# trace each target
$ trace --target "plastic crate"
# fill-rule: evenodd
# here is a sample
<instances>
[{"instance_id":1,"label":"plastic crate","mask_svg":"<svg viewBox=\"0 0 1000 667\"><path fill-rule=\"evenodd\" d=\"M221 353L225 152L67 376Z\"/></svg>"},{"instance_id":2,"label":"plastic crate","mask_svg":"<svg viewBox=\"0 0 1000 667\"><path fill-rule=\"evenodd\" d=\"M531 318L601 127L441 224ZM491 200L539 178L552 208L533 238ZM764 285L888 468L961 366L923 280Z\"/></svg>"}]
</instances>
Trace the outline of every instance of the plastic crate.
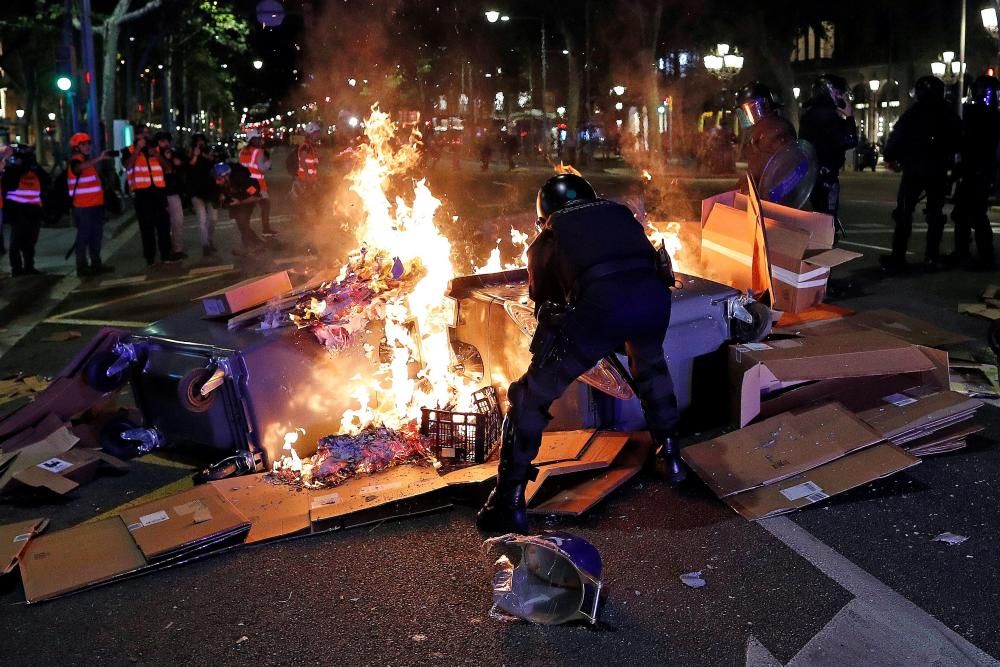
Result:
<instances>
[{"instance_id":1,"label":"plastic crate","mask_svg":"<svg viewBox=\"0 0 1000 667\"><path fill-rule=\"evenodd\" d=\"M475 392L473 396L476 406L476 412L465 412L444 410L431 408L422 408L421 435L430 438L432 451L437 458L458 463L484 463L498 447L501 431L502 419L495 387L489 386Z\"/></svg>"}]
</instances>

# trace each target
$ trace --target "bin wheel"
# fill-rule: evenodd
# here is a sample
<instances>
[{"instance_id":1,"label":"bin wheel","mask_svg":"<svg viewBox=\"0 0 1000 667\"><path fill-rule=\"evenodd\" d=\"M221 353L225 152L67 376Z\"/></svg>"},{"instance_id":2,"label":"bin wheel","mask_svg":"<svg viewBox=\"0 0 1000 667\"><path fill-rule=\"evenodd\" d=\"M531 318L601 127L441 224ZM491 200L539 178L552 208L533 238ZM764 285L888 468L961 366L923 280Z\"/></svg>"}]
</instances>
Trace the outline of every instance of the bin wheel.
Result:
<instances>
[{"instance_id":1,"label":"bin wheel","mask_svg":"<svg viewBox=\"0 0 1000 667\"><path fill-rule=\"evenodd\" d=\"M126 371L124 370L109 376L106 371L118 360L118 355L110 351L104 351L96 354L88 360L84 370L84 380L91 387L102 392L109 392L117 389L123 385L126 379Z\"/></svg>"},{"instance_id":2,"label":"bin wheel","mask_svg":"<svg viewBox=\"0 0 1000 667\"><path fill-rule=\"evenodd\" d=\"M199 368L191 371L181 378L178 384L178 393L181 404L186 410L195 413L203 413L211 409L215 402L217 395L217 391L213 391L207 396L202 396L200 391L205 382L212 376L213 372L205 368Z\"/></svg>"},{"instance_id":3,"label":"bin wheel","mask_svg":"<svg viewBox=\"0 0 1000 667\"><path fill-rule=\"evenodd\" d=\"M120 417L111 420L103 427L100 433L100 441L103 451L120 459L131 459L139 454L139 443L135 441L124 439L121 433L139 427L133 421Z\"/></svg>"},{"instance_id":4,"label":"bin wheel","mask_svg":"<svg viewBox=\"0 0 1000 667\"><path fill-rule=\"evenodd\" d=\"M772 319L771 310L766 304L759 302L754 302L745 307L752 317L753 322L749 324L734 318L731 322L732 337L736 343L759 342L771 333L772 326Z\"/></svg>"},{"instance_id":5,"label":"bin wheel","mask_svg":"<svg viewBox=\"0 0 1000 667\"><path fill-rule=\"evenodd\" d=\"M987 341L990 348L997 357L1000 363L1000 320L992 321L988 332Z\"/></svg>"}]
</instances>

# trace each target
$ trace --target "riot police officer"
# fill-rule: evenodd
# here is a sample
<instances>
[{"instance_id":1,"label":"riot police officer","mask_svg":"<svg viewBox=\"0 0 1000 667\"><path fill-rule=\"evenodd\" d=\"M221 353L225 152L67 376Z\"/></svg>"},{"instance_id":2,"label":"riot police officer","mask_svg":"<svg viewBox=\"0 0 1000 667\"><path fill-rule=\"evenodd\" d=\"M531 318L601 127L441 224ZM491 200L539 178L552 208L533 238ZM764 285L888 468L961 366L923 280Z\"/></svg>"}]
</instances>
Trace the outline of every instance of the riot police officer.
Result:
<instances>
[{"instance_id":1,"label":"riot police officer","mask_svg":"<svg viewBox=\"0 0 1000 667\"><path fill-rule=\"evenodd\" d=\"M800 118L799 134L800 138L811 143L816 152L818 165L817 178L809 199L813 210L838 217L840 184L839 173L845 163L845 152L858 144L858 134L846 80L840 76L827 74L819 77L813 83L810 98L804 103L804 111Z\"/></svg>"},{"instance_id":2,"label":"riot police officer","mask_svg":"<svg viewBox=\"0 0 1000 667\"><path fill-rule=\"evenodd\" d=\"M981 74L973 83L964 110L962 122L961 157L958 169L961 178L956 194L956 203L951 216L955 223L954 252L948 257L949 263L956 265L968 264L970 257L970 237L974 236L978 259L973 267L982 270L994 270L995 261L991 227L987 214L989 197L994 184L997 146L1000 141L1000 81L995 77Z\"/></svg>"},{"instance_id":3,"label":"riot police officer","mask_svg":"<svg viewBox=\"0 0 1000 667\"><path fill-rule=\"evenodd\" d=\"M772 92L769 87L759 82L752 82L741 89L738 95L736 111L742 127L751 131L745 152L749 172L755 183L760 183L765 168L770 158L783 148L796 142L796 134L794 126L781 115L782 102Z\"/></svg>"},{"instance_id":4,"label":"riot police officer","mask_svg":"<svg viewBox=\"0 0 1000 667\"><path fill-rule=\"evenodd\" d=\"M540 447L543 430L550 420L549 407L574 380L612 352L624 346L649 430L667 461L671 481L679 483L686 477L673 436L678 422L677 402L662 348L670 317L671 294L660 270L657 253L646 236L642 225L625 206L598 198L591 184L576 174L562 174L549 179L539 191L536 204L540 231L528 250L529 294L534 301L538 326L531 344L532 360L526 373L508 388L509 410L503 424L497 484L476 520L482 530L524 533L527 529L524 486L537 472L532 463Z\"/></svg>"},{"instance_id":5,"label":"riot police officer","mask_svg":"<svg viewBox=\"0 0 1000 667\"><path fill-rule=\"evenodd\" d=\"M924 76L917 80L914 90L915 103L901 116L894 126L885 147L884 158L892 168L903 169L897 196L897 206L892 215L895 222L891 254L879 257L882 268L890 272L897 272L907 269L906 255L912 228L913 212L922 193L926 193L927 232L924 265L928 270L938 269L940 245L946 220L943 209L947 185L947 174L958 148L960 122L956 113L945 99L943 81L933 76Z\"/></svg>"}]
</instances>

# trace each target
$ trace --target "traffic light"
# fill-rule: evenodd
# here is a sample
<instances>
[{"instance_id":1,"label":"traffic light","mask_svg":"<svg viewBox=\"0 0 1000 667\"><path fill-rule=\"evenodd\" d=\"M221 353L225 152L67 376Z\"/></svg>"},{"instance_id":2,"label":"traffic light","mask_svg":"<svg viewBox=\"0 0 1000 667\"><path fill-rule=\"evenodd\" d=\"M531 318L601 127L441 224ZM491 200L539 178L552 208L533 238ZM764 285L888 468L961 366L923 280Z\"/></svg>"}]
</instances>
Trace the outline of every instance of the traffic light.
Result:
<instances>
[{"instance_id":1,"label":"traffic light","mask_svg":"<svg viewBox=\"0 0 1000 667\"><path fill-rule=\"evenodd\" d=\"M56 50L56 78L55 82L56 86L60 91L67 92L71 90L73 86L73 76L74 72L73 61L73 50L71 46L59 46Z\"/></svg>"}]
</instances>

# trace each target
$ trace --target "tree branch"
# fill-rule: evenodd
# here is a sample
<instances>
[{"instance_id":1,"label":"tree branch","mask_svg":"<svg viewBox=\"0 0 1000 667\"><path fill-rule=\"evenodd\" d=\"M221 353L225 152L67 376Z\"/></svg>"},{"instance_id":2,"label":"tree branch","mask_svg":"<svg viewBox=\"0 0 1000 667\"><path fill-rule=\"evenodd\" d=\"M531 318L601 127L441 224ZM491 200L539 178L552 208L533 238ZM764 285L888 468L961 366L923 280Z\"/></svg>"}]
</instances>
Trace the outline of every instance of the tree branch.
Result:
<instances>
[{"instance_id":1,"label":"tree branch","mask_svg":"<svg viewBox=\"0 0 1000 667\"><path fill-rule=\"evenodd\" d=\"M131 21L140 17L160 7L162 3L162 0L151 0L144 6L125 14L119 19L118 24Z\"/></svg>"}]
</instances>

